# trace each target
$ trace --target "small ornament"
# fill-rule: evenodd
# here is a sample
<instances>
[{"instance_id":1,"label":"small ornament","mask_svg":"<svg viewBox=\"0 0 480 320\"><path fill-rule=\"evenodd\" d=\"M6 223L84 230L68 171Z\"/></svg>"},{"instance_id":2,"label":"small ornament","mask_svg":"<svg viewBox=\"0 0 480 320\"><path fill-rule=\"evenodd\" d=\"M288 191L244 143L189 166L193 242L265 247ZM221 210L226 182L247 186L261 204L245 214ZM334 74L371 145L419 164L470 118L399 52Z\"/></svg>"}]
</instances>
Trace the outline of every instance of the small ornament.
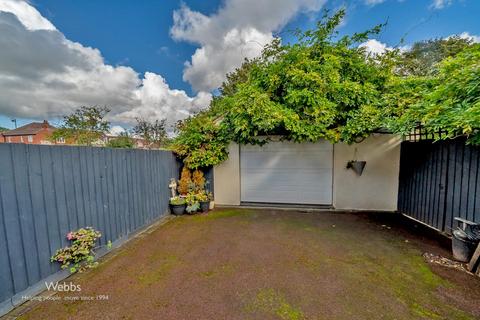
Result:
<instances>
[{"instance_id":1,"label":"small ornament","mask_svg":"<svg viewBox=\"0 0 480 320\"><path fill-rule=\"evenodd\" d=\"M172 178L171 178L170 182L169 187L171 190L171 197L176 197L177 184L176 179Z\"/></svg>"}]
</instances>

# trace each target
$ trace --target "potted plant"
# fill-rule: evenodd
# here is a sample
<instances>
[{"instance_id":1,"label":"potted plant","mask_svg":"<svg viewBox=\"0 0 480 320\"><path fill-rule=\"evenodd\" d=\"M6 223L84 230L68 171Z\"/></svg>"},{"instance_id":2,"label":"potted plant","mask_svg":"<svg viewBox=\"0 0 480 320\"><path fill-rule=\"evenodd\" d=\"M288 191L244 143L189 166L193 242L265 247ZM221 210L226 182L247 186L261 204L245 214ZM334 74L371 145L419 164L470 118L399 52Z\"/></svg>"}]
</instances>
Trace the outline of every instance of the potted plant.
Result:
<instances>
[{"instance_id":1,"label":"potted plant","mask_svg":"<svg viewBox=\"0 0 480 320\"><path fill-rule=\"evenodd\" d=\"M196 195L196 198L200 205L200 208L201 212L205 212L204 213L209 211L210 203L209 195L205 192L201 192Z\"/></svg>"},{"instance_id":2,"label":"potted plant","mask_svg":"<svg viewBox=\"0 0 480 320\"><path fill-rule=\"evenodd\" d=\"M200 194L203 190L204 192L206 182L202 171L198 169L196 169L192 174L191 180L193 184L193 190L190 190Z\"/></svg>"},{"instance_id":3,"label":"potted plant","mask_svg":"<svg viewBox=\"0 0 480 320\"><path fill-rule=\"evenodd\" d=\"M55 261L61 264L61 269L69 269L71 273L82 272L87 269L96 267L99 262L95 262L95 245L97 240L102 236L100 232L91 227L84 228L81 228L75 231L70 231L66 236L67 240L71 241L71 245L57 250L51 258L51 262ZM107 247L111 248L111 243L109 240Z\"/></svg>"},{"instance_id":4,"label":"potted plant","mask_svg":"<svg viewBox=\"0 0 480 320\"><path fill-rule=\"evenodd\" d=\"M178 192L183 196L187 195L192 187L193 183L191 177L191 173L189 169L187 167L183 167L181 174L180 180L178 182Z\"/></svg>"},{"instance_id":5,"label":"potted plant","mask_svg":"<svg viewBox=\"0 0 480 320\"><path fill-rule=\"evenodd\" d=\"M193 214L198 211L199 208L200 210L200 204L197 199L196 194L192 193L188 193L186 197L185 196L186 205L186 209L187 213L192 214Z\"/></svg>"},{"instance_id":6,"label":"potted plant","mask_svg":"<svg viewBox=\"0 0 480 320\"><path fill-rule=\"evenodd\" d=\"M171 212L175 215L182 215L185 211L187 206L186 199L182 197L178 196L176 196L171 198L170 199L170 204Z\"/></svg>"}]
</instances>

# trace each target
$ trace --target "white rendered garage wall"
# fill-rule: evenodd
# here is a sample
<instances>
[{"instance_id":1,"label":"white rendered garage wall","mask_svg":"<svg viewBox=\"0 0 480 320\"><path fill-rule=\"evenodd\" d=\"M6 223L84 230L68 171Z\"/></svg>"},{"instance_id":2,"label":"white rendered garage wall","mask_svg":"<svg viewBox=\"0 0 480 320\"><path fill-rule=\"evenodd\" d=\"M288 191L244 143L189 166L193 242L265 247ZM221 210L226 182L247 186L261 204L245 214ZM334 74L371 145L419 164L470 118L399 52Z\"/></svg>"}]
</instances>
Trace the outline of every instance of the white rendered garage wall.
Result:
<instances>
[{"instance_id":1,"label":"white rendered garage wall","mask_svg":"<svg viewBox=\"0 0 480 320\"><path fill-rule=\"evenodd\" d=\"M376 210L395 211L397 207L398 188L400 153L400 137L389 134L374 134L360 143L349 145L341 143L334 145L334 177L333 204L336 209L371 210ZM362 175L358 176L350 169L346 169L347 162L351 160L363 160L367 162Z\"/></svg>"},{"instance_id":2,"label":"white rendered garage wall","mask_svg":"<svg viewBox=\"0 0 480 320\"><path fill-rule=\"evenodd\" d=\"M378 210L393 211L397 209L398 180L399 175L400 145L401 139L397 136L385 134L374 134L359 144L347 145L343 143L334 145L333 202L333 206L337 209L370 210ZM214 168L215 204L220 205L230 205L235 206L240 205L240 153L238 144L231 143L229 147L229 159ZM347 162L354 159L355 147L357 151L356 160L363 160L368 161L362 176L358 176L351 170L346 168Z\"/></svg>"},{"instance_id":3,"label":"white rendered garage wall","mask_svg":"<svg viewBox=\"0 0 480 320\"><path fill-rule=\"evenodd\" d=\"M240 156L239 145L235 143L231 143L229 146L229 155L228 159L219 165L214 167L214 200L216 205L240 205Z\"/></svg>"}]
</instances>

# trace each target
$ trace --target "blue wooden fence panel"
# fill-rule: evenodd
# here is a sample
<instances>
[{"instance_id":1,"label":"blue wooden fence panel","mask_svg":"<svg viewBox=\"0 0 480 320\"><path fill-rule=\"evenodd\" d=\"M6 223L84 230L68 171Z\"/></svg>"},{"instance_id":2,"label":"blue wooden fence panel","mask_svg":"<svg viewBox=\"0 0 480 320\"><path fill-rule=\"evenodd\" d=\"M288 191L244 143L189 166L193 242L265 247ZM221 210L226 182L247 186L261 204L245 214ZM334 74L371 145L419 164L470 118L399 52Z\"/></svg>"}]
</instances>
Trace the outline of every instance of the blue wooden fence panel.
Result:
<instances>
[{"instance_id":1,"label":"blue wooden fence panel","mask_svg":"<svg viewBox=\"0 0 480 320\"><path fill-rule=\"evenodd\" d=\"M168 212L168 201L170 193L168 187L169 180L173 177L178 178L180 164L170 151L155 151L63 146L47 146L16 144L0 144L0 304L4 303L14 296L60 270L58 264L51 263L50 258L57 249L67 245L66 234L71 230L87 226L91 226L102 232L101 245L120 239L149 224Z\"/></svg>"},{"instance_id":2,"label":"blue wooden fence panel","mask_svg":"<svg viewBox=\"0 0 480 320\"><path fill-rule=\"evenodd\" d=\"M412 142L406 141L401 144L401 151L398 210L422 222L448 234L457 226L453 218L458 217L480 223L480 147L466 144L464 138L458 138L453 140L434 142L427 140Z\"/></svg>"}]
</instances>

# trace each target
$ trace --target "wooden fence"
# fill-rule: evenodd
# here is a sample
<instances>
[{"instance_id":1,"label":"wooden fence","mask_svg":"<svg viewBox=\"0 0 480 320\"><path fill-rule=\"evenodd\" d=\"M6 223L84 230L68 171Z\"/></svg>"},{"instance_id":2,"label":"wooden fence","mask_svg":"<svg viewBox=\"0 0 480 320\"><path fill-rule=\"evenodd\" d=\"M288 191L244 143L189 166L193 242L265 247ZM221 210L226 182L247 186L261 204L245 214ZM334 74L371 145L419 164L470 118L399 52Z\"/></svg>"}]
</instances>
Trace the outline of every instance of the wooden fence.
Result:
<instances>
[{"instance_id":1,"label":"wooden fence","mask_svg":"<svg viewBox=\"0 0 480 320\"><path fill-rule=\"evenodd\" d=\"M58 248L68 245L65 236L68 231L87 226L91 226L102 232L101 245L123 238L167 213L169 194L168 184L171 177L178 177L179 164L170 151L156 151L78 147L45 146L18 144L0 144L0 311L10 309L15 295L23 294L27 288L37 284L47 277L59 271L59 265L50 262L50 258Z\"/></svg>"},{"instance_id":2,"label":"wooden fence","mask_svg":"<svg viewBox=\"0 0 480 320\"><path fill-rule=\"evenodd\" d=\"M452 230L455 226L453 217L459 217L480 223L480 147L465 145L465 139L450 140L437 142L429 140L420 140L416 142L406 141L402 143L401 148L400 174L398 207L399 211L450 235Z\"/></svg>"}]
</instances>

